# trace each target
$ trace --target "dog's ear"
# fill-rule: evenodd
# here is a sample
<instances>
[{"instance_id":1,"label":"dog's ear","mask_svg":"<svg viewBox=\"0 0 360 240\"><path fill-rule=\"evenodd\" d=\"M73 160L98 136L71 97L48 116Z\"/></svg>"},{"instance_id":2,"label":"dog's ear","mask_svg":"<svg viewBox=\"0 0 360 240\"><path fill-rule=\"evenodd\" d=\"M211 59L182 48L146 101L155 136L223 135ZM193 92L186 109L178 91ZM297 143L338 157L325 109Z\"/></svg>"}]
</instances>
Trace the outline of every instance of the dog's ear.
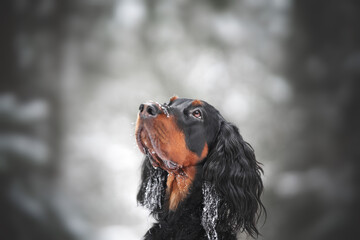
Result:
<instances>
[{"instance_id":1,"label":"dog's ear","mask_svg":"<svg viewBox=\"0 0 360 240\"><path fill-rule=\"evenodd\" d=\"M150 161L150 157L146 156L142 165L141 182L139 190L137 196L137 200L140 205L144 206L150 210L156 220L163 207L165 194L167 172L159 168L154 168Z\"/></svg>"},{"instance_id":2,"label":"dog's ear","mask_svg":"<svg viewBox=\"0 0 360 240\"><path fill-rule=\"evenodd\" d=\"M213 192L220 201L216 204L217 218L218 218L216 228L217 230L234 232L245 231L252 236L255 237L259 234L256 223L262 211L266 211L260 199L260 196L263 190L263 184L261 178L262 169L256 160L253 148L246 142L243 139L235 125L223 120L215 143L209 154L208 158L204 165L203 175L205 183L211 186L211 190L207 192ZM204 203L205 208L207 203Z\"/></svg>"}]
</instances>

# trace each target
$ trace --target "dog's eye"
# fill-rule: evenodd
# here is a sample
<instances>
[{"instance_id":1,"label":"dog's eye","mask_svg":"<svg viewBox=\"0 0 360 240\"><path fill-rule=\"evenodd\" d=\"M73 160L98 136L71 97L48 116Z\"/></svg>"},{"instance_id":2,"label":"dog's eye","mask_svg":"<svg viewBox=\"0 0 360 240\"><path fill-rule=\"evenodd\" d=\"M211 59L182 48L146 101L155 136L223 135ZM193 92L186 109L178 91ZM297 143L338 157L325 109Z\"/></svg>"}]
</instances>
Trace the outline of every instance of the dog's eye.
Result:
<instances>
[{"instance_id":1,"label":"dog's eye","mask_svg":"<svg viewBox=\"0 0 360 240\"><path fill-rule=\"evenodd\" d=\"M195 118L202 119L202 115L200 110L196 110L192 112L192 114Z\"/></svg>"}]
</instances>

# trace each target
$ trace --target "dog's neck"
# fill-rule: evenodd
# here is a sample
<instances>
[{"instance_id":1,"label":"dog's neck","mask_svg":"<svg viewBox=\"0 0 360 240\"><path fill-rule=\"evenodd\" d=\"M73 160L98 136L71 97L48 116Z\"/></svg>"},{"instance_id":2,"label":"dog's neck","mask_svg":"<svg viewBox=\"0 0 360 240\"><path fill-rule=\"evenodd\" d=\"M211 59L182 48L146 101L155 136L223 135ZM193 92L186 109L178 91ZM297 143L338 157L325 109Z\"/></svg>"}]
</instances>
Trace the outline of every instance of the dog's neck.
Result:
<instances>
[{"instance_id":1,"label":"dog's neck","mask_svg":"<svg viewBox=\"0 0 360 240\"><path fill-rule=\"evenodd\" d=\"M185 199L189 191L189 189L195 177L196 171L196 166L188 166L190 167L182 168L180 172L169 172L167 179L167 198L169 202L169 210L174 211L175 211L181 201Z\"/></svg>"}]
</instances>

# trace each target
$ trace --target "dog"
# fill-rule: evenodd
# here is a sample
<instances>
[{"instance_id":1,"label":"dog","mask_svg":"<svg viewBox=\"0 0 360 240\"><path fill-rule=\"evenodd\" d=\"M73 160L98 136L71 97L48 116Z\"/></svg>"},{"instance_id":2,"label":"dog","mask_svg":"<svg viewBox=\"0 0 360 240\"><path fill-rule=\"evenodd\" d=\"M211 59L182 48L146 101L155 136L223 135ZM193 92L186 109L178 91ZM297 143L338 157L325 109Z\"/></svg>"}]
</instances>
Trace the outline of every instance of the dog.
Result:
<instances>
[{"instance_id":1,"label":"dog","mask_svg":"<svg viewBox=\"0 0 360 240\"><path fill-rule=\"evenodd\" d=\"M266 212L260 198L263 191L263 183L261 177L263 170L260 163L256 160L253 148L242 138L237 127L224 119L217 109L205 101L174 97L170 99L169 103L162 104L155 102L148 102L140 105L136 125L135 134L138 147L145 156L142 166L141 183L137 196L137 200L139 204L149 209L156 222L145 234L144 240L234 240L239 232L245 232L254 238L258 236L259 232L256 224L261 214Z\"/></svg>"}]
</instances>

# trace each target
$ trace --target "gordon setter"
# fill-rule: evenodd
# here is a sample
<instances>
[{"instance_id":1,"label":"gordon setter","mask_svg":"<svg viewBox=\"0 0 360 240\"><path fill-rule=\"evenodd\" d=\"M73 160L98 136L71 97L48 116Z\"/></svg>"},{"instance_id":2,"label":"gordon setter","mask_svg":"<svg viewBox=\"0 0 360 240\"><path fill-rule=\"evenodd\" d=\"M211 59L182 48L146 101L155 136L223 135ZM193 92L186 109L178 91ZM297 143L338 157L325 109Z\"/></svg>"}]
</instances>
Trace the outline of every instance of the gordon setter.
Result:
<instances>
[{"instance_id":1,"label":"gordon setter","mask_svg":"<svg viewBox=\"0 0 360 240\"><path fill-rule=\"evenodd\" d=\"M253 149L240 135L237 127L224 119L222 115L212 106L204 101L173 97L168 104L160 104L156 102L148 102L140 105L136 128L136 137L138 146L145 157L142 168L141 184L137 197L137 202L150 210L152 215L158 221L145 234L144 239L149 240L227 240L236 239L237 233L245 231L254 238L259 234L256 223L261 213L265 210L260 198L263 188L261 177L263 171L256 160Z\"/></svg>"}]
</instances>

